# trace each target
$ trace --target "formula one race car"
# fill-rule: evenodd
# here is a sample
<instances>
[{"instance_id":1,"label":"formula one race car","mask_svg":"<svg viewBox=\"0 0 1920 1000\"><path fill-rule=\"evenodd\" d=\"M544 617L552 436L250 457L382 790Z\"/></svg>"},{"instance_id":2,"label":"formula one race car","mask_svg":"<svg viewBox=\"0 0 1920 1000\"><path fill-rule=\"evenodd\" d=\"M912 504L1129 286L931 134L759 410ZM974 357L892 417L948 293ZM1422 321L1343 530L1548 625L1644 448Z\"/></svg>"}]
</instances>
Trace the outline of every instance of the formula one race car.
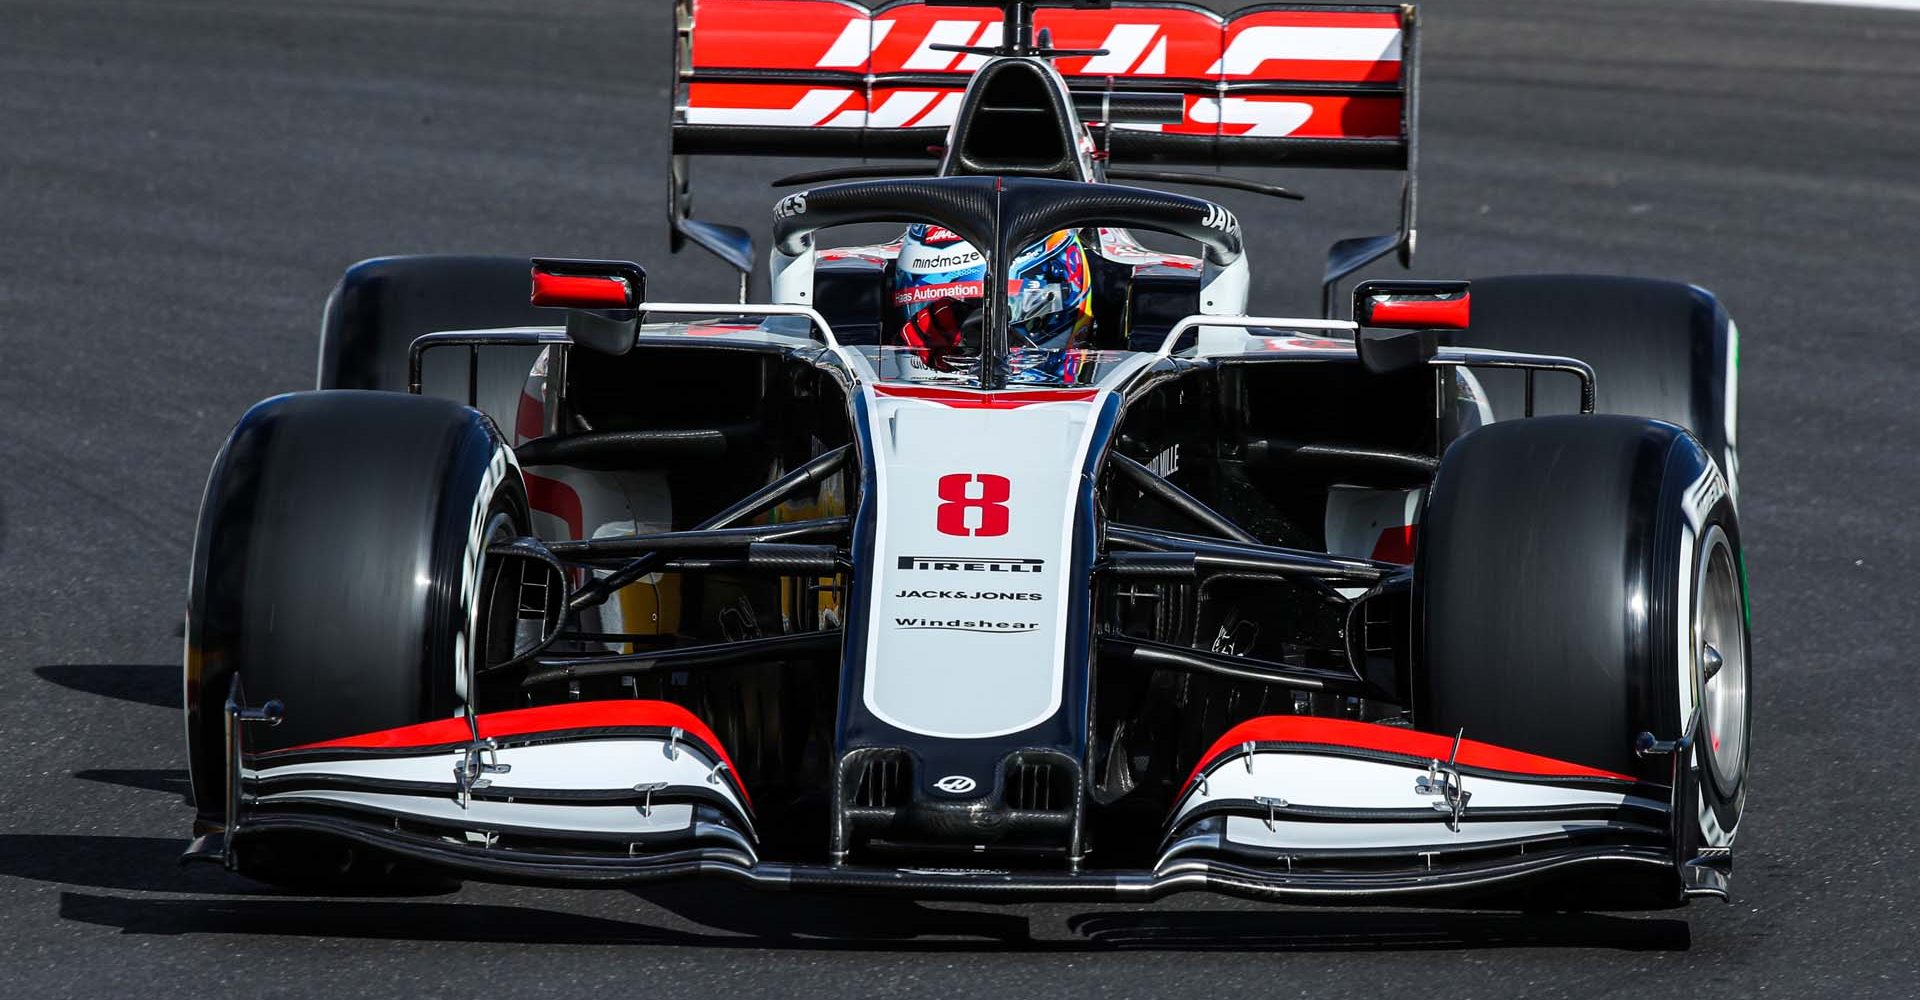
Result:
<instances>
[{"instance_id":1,"label":"formula one race car","mask_svg":"<svg viewBox=\"0 0 1920 1000\"><path fill-rule=\"evenodd\" d=\"M275 396L248 411L213 464L195 542L184 672L198 856L268 881L330 888L409 869L496 880L604 886L708 875L771 886L977 898L1148 898L1194 888L1274 900L1505 893L1649 906L1726 893L1747 771L1750 718L1747 597L1736 510L1736 328L1709 292L1663 281L1577 276L1366 282L1336 295L1358 268L1412 250L1418 39L1414 7L1270 3L1230 16L1163 0L855 5L837 0L679 0L670 215L676 241L711 249L743 272L741 304L656 302L639 265L610 261L444 257L380 258L351 268L326 307L318 391ZM1119 182L1210 183L1289 198L1269 183L1159 169L1184 164L1390 169L1407 173L1397 231L1336 243L1326 263L1321 317L1246 316L1250 266L1236 215L1209 201ZM688 212L694 155L888 158L796 177L772 211L771 305L744 304L753 237ZM894 225L889 243L827 250L821 231L858 222ZM1133 232L1179 241L1192 256L1147 249Z\"/></svg>"}]
</instances>

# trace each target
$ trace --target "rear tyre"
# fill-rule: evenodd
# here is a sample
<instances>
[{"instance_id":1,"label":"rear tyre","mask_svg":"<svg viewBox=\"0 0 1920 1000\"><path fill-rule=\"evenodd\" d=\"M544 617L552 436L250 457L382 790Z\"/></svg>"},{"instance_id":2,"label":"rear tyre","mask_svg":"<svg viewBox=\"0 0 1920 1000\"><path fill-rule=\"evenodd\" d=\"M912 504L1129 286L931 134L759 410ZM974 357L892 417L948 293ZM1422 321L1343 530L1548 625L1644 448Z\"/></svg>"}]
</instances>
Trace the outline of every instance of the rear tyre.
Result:
<instances>
[{"instance_id":1,"label":"rear tyre","mask_svg":"<svg viewBox=\"0 0 1920 1000\"><path fill-rule=\"evenodd\" d=\"M224 704L236 672L249 704L278 698L286 708L282 725L247 729L249 750L270 750L453 716L466 703L467 659L501 623L482 620L487 542L520 534L529 522L524 489L510 449L484 414L449 401L399 394L335 391L282 395L257 404L242 418L214 463L201 509L190 586L185 670L186 722L192 785L203 828L223 824L225 795Z\"/></svg>"},{"instance_id":2,"label":"rear tyre","mask_svg":"<svg viewBox=\"0 0 1920 1000\"><path fill-rule=\"evenodd\" d=\"M322 328L316 387L407 391L409 346L416 337L432 332L551 324L552 313L529 305L529 259L524 257L438 255L374 258L349 267L327 301Z\"/></svg>"},{"instance_id":3,"label":"rear tyre","mask_svg":"<svg viewBox=\"0 0 1920 1000\"><path fill-rule=\"evenodd\" d=\"M1708 848L1729 847L1744 804L1751 715L1747 605L1737 517L1723 479L1697 440L1673 424L1633 417L1597 415L1548 417L1492 424L1455 442L1441 462L1421 525L1413 598L1422 633L1412 681L1415 725L1662 783L1677 781L1676 859L1690 862ZM1635 752L1642 733L1670 742L1690 732L1696 737L1676 770L1673 756Z\"/></svg>"},{"instance_id":4,"label":"rear tyre","mask_svg":"<svg viewBox=\"0 0 1920 1000\"><path fill-rule=\"evenodd\" d=\"M1681 283L1641 278L1589 275L1519 275L1473 279L1472 326L1455 337L1462 346L1576 357L1594 366L1598 412L1649 417L1677 424L1695 435L1731 482L1737 475L1736 437L1738 332L1726 310L1709 291ZM1518 418L1524 414L1524 383L1519 373L1476 372L1487 392L1496 419ZM1538 412L1574 412L1577 408L1577 391L1568 378L1540 378L1536 384Z\"/></svg>"}]
</instances>

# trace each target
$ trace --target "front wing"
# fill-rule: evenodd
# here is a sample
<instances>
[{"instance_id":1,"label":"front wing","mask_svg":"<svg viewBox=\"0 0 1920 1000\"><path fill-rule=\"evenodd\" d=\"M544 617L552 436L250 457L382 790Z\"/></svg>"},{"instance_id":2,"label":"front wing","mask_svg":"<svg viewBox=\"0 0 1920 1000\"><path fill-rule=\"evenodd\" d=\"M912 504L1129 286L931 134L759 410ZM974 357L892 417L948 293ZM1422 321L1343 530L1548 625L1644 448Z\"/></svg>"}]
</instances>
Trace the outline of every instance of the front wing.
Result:
<instances>
[{"instance_id":1,"label":"front wing","mask_svg":"<svg viewBox=\"0 0 1920 1000\"><path fill-rule=\"evenodd\" d=\"M889 892L928 898L1115 900L1201 889L1269 901L1459 894L1582 872L1670 885L1673 897L1725 894L1725 871L1675 853L1673 788L1485 744L1370 723L1288 716L1256 718L1227 732L1203 758L1167 816L1157 861L1145 870L1049 871L782 863L761 859L749 793L717 738L689 711L665 702L634 700L572 703L445 720L262 754L245 750L246 708L230 704L228 822L201 832L187 857L233 863L250 839L314 833L469 877L532 884L623 885L692 877L722 877L762 887Z\"/></svg>"}]
</instances>

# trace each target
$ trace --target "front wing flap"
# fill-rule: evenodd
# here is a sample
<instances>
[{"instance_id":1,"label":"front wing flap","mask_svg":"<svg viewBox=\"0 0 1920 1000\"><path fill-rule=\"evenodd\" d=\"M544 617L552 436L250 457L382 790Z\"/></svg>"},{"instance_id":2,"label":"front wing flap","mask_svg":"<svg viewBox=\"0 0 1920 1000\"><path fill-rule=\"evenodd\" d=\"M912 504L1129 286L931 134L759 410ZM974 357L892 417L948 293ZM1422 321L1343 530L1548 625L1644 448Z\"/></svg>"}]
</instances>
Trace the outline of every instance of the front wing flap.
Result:
<instances>
[{"instance_id":1,"label":"front wing flap","mask_svg":"<svg viewBox=\"0 0 1920 1000\"><path fill-rule=\"evenodd\" d=\"M1506 886L1577 871L1624 871L1672 884L1673 894L1724 894L1724 881L1694 879L1672 849L1670 787L1477 743L1376 724L1298 717L1257 718L1226 733L1195 769L1168 820L1159 860L1147 870L1032 871L780 863L760 859L751 802L724 749L697 718L677 705L637 701L575 703L446 720L282 751L240 754L230 769L241 795L225 829L209 829L190 846L187 857L233 862L246 840L290 833L325 835L379 853L487 880L556 885L621 885L693 877L722 877L764 887L900 893L929 898L1014 899L1146 899L1196 889L1267 900L1345 899L1457 893Z\"/></svg>"}]
</instances>

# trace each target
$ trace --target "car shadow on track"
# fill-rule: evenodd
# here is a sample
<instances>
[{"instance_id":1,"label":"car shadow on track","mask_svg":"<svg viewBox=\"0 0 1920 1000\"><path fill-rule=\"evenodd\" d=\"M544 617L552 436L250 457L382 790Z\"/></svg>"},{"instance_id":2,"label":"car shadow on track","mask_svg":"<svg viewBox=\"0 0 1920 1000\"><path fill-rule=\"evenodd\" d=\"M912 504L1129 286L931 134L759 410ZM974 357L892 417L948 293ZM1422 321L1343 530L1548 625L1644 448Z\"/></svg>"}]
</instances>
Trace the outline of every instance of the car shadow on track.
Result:
<instances>
[{"instance_id":1,"label":"car shadow on track","mask_svg":"<svg viewBox=\"0 0 1920 1000\"><path fill-rule=\"evenodd\" d=\"M177 710L182 707L181 667L178 663L168 664L131 664L115 665L59 664L34 667L33 672L43 679L70 690L136 703Z\"/></svg>"},{"instance_id":2,"label":"car shadow on track","mask_svg":"<svg viewBox=\"0 0 1920 1000\"><path fill-rule=\"evenodd\" d=\"M688 929L538 907L435 899L324 899L287 895L205 866L178 867L176 861L182 842L157 838L0 835L0 874L68 886L59 896L59 917L139 935L233 935L487 942L509 944L625 944L782 950L1099 952L1120 950L1309 952L1454 950L1544 947L1625 950L1687 950L1692 940L1685 920L1601 915L1274 908L1199 910L1115 908L1077 914L1050 906L1043 917L1024 907L1001 909L934 906L906 900L763 893L721 884L660 886L635 894L698 927ZM1035 921L1054 927L1064 917L1066 934L1033 935ZM85 889L170 894L164 897L122 895Z\"/></svg>"},{"instance_id":3,"label":"car shadow on track","mask_svg":"<svg viewBox=\"0 0 1920 1000\"><path fill-rule=\"evenodd\" d=\"M299 899L150 899L68 891L60 894L60 918L115 928L126 934L228 934L533 945L574 944L678 946L707 948L964 951L1026 947L1024 919L1018 919L1021 941L955 939L979 929L977 921L958 928L937 920L893 925L889 934L866 937L757 937L660 927L645 923L524 906L445 902L347 901ZM909 927L908 938L922 935L945 940L903 940L900 929ZM924 911L920 917L943 917L942 911Z\"/></svg>"},{"instance_id":4,"label":"car shadow on track","mask_svg":"<svg viewBox=\"0 0 1920 1000\"><path fill-rule=\"evenodd\" d=\"M227 934L446 942L549 944L703 944L703 937L616 920L526 907L461 903L315 900L304 898L258 899L168 899L132 898L71 891L60 894L60 918L114 928L126 934L165 935Z\"/></svg>"},{"instance_id":5,"label":"car shadow on track","mask_svg":"<svg viewBox=\"0 0 1920 1000\"><path fill-rule=\"evenodd\" d=\"M1685 951L1691 946L1691 926L1683 919L1602 914L1498 911L1421 911L1406 909L1339 910L1315 907L1283 907L1219 910L1155 908L1112 908L1065 918L1072 937L1059 942L1031 937L1028 917L1017 910L936 910L906 901L757 892L737 886L681 883L638 890L637 895L688 920L767 943L835 938L840 945L939 935L977 936L1036 950L1145 950L1322 951L1566 947L1642 951Z\"/></svg>"},{"instance_id":6,"label":"car shadow on track","mask_svg":"<svg viewBox=\"0 0 1920 1000\"><path fill-rule=\"evenodd\" d=\"M815 909L771 935L699 932L540 908L451 902L345 901L298 899L151 899L67 891L60 895L60 918L118 929L121 933L160 935L223 934L524 944L623 944L722 948L936 952L989 950L1046 952L1155 951L1316 952L1461 950L1541 947L1680 952L1691 945L1687 923L1673 918L1644 920L1596 914L1562 915L1288 911L1125 912L1075 916L1067 922L1074 935L1055 941L1030 937L1025 915L884 906L885 918L874 920L869 899L857 905L870 915L849 919L850 901L839 900L822 920Z\"/></svg>"},{"instance_id":7,"label":"car shadow on track","mask_svg":"<svg viewBox=\"0 0 1920 1000\"><path fill-rule=\"evenodd\" d=\"M1097 946L1119 950L1327 951L1401 951L1547 947L1647 951L1686 951L1692 943L1689 923L1673 918L1636 918L1594 913L1537 913L1278 910L1264 913L1239 911L1126 912L1080 915L1069 920L1069 928Z\"/></svg>"},{"instance_id":8,"label":"car shadow on track","mask_svg":"<svg viewBox=\"0 0 1920 1000\"><path fill-rule=\"evenodd\" d=\"M0 834L0 876L32 880L58 885L127 891L289 898L286 892L227 873L214 864L181 862L186 840L171 838L104 836L68 834ZM453 883L397 880L389 886L358 892L356 896L383 899L445 894L458 888Z\"/></svg>"},{"instance_id":9,"label":"car shadow on track","mask_svg":"<svg viewBox=\"0 0 1920 1000\"><path fill-rule=\"evenodd\" d=\"M147 791L171 793L185 799L189 798L190 792L189 774L184 768L160 769L122 769L90 768L73 772L72 776L76 779Z\"/></svg>"},{"instance_id":10,"label":"car shadow on track","mask_svg":"<svg viewBox=\"0 0 1920 1000\"><path fill-rule=\"evenodd\" d=\"M965 909L931 906L908 899L865 896L837 896L812 893L768 893L730 884L679 882L635 889L633 894L692 923L773 945L867 945L881 947L933 937L977 938L1014 948L1045 946L1032 936L1028 916L1015 910L984 908Z\"/></svg>"},{"instance_id":11,"label":"car shadow on track","mask_svg":"<svg viewBox=\"0 0 1920 1000\"><path fill-rule=\"evenodd\" d=\"M179 860L186 842L172 838L71 835L0 834L0 875L62 885L145 892L228 892L245 893L260 891L207 866L181 867Z\"/></svg>"}]
</instances>

